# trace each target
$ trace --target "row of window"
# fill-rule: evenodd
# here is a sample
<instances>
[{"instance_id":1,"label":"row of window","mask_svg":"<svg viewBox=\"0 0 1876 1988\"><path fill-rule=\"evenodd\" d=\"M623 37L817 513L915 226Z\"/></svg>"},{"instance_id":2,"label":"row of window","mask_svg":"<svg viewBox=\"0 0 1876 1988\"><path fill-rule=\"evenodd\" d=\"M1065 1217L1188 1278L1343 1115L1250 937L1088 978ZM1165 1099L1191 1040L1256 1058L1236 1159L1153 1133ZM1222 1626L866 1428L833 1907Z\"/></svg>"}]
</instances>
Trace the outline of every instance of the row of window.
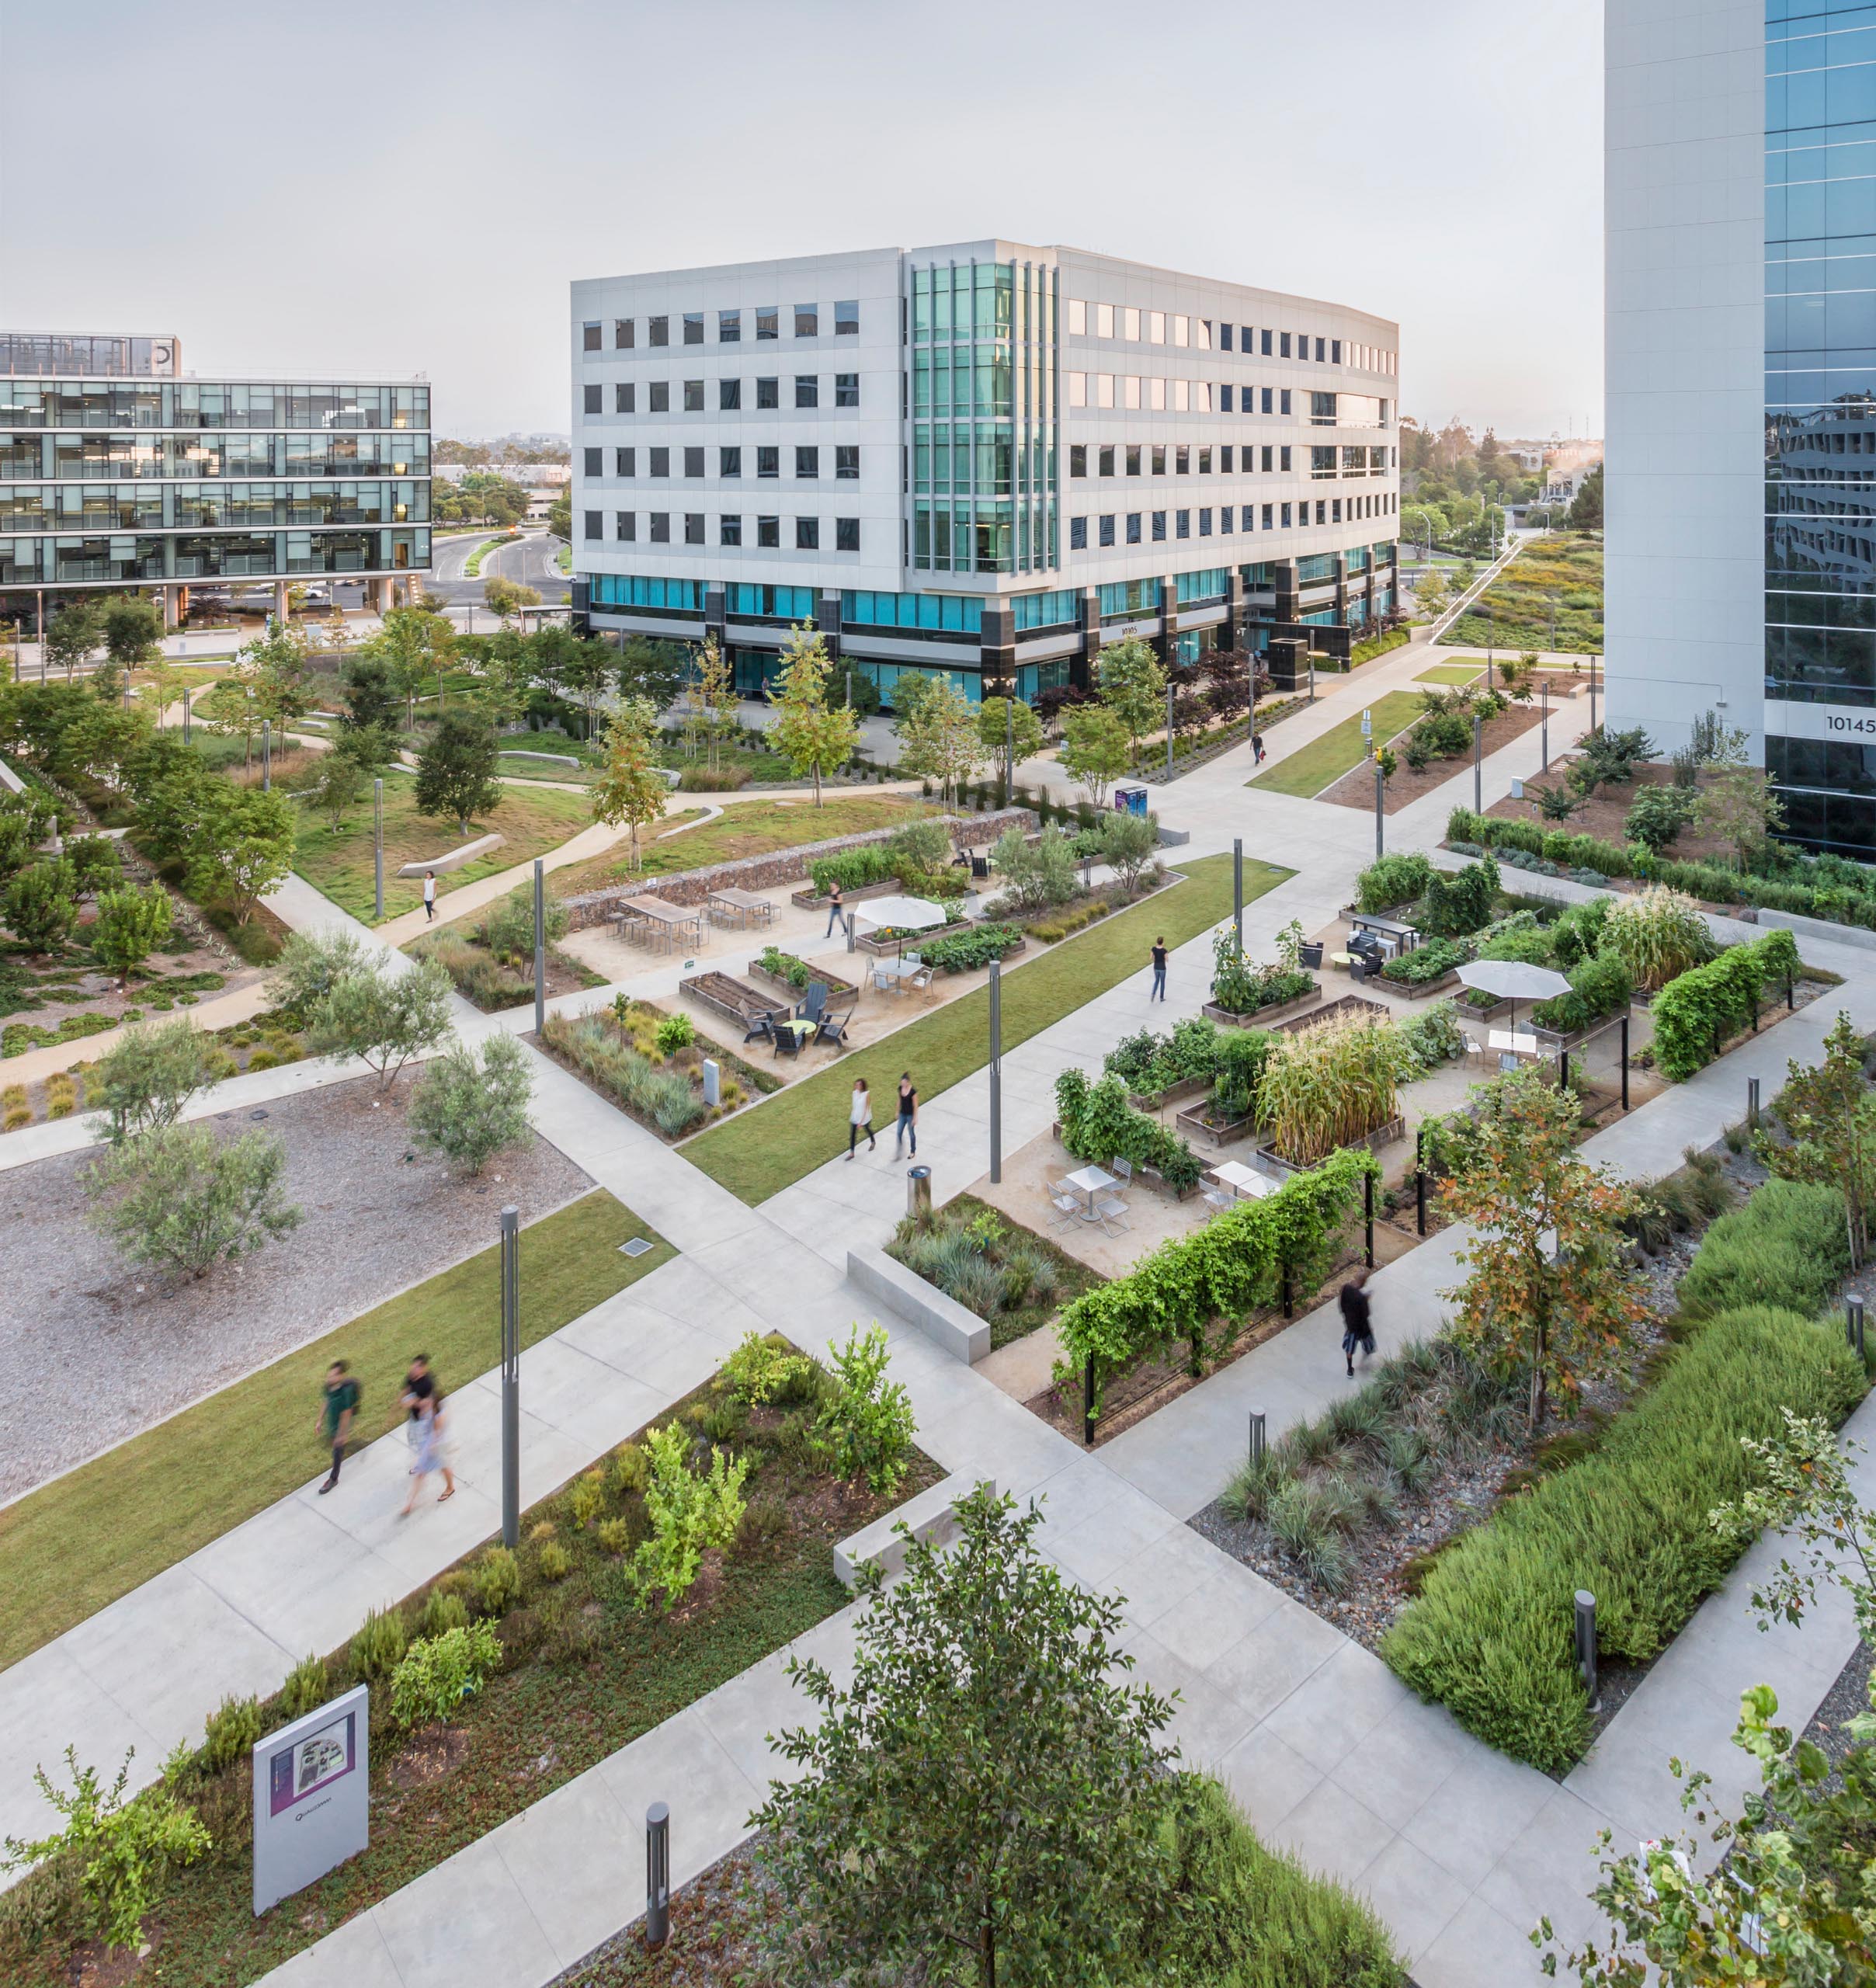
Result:
<instances>
[{"instance_id":1,"label":"row of window","mask_svg":"<svg viewBox=\"0 0 1876 1988\"><path fill-rule=\"evenodd\" d=\"M1196 536L1228 535L1257 530L1259 515L1262 530L1283 530L1311 524L1310 502L1263 504L1097 515L1093 520L1096 536L1090 541L1089 516L1078 515L1069 519L1069 550L1087 550L1092 543L1101 547L1186 539ZM1393 514L1393 499L1390 493L1374 493L1360 497L1315 500L1313 523L1321 525L1347 521Z\"/></svg>"},{"instance_id":2,"label":"row of window","mask_svg":"<svg viewBox=\"0 0 1876 1988\"><path fill-rule=\"evenodd\" d=\"M676 450L660 445L646 449L648 476L658 479L672 476L674 456L682 461L678 474L687 480L704 478L707 451L704 447L686 447ZM857 480L860 476L860 446L835 445L831 450L835 480ZM823 451L818 444L794 447L794 476L801 480L819 478ZM740 446L724 446L717 447L716 477L726 480L742 476L745 450ZM754 448L755 473L759 480L780 478L782 450L778 446L759 446ZM620 479L637 477L638 450L633 447L614 447L612 474ZM583 448L583 475L588 481L601 480L606 476L604 447L588 446Z\"/></svg>"},{"instance_id":3,"label":"row of window","mask_svg":"<svg viewBox=\"0 0 1876 1988\"><path fill-rule=\"evenodd\" d=\"M1070 445L1069 474L1071 480L1089 476L1092 447L1094 475L1101 478L1166 474L1211 474L1215 454L1220 474L1291 473L1293 449L1288 445L1243 445L1241 453L1232 445ZM1391 445L1331 444L1310 446L1310 474L1317 478L1385 474L1398 460Z\"/></svg>"},{"instance_id":4,"label":"row of window","mask_svg":"<svg viewBox=\"0 0 1876 1988\"><path fill-rule=\"evenodd\" d=\"M1227 351L1308 362L1312 354L1315 363L1350 366L1371 371L1393 373L1395 354L1371 345L1264 328L1240 325L1204 318L1071 298L1065 301L1066 330L1070 335Z\"/></svg>"},{"instance_id":5,"label":"row of window","mask_svg":"<svg viewBox=\"0 0 1876 1988\"><path fill-rule=\"evenodd\" d=\"M152 428L278 427L328 430L427 429L429 424L429 386L238 383L43 383L0 377L0 422L33 427Z\"/></svg>"},{"instance_id":6,"label":"row of window","mask_svg":"<svg viewBox=\"0 0 1876 1988\"><path fill-rule=\"evenodd\" d=\"M429 434L301 434L238 432L213 435L71 435L0 430L0 481L172 480L249 476L377 474L427 478L430 469Z\"/></svg>"},{"instance_id":7,"label":"row of window","mask_svg":"<svg viewBox=\"0 0 1876 1988\"><path fill-rule=\"evenodd\" d=\"M859 304L856 300L837 301L829 314L817 303L794 305L792 313L793 335L797 339L818 339L824 322L829 321L835 335L857 335L860 328ZM754 339L758 342L780 340L783 316L779 306L772 305L744 309L720 309L714 313L717 343L731 344L742 342L745 317L753 318ZM674 321L679 328L679 342L686 346L704 345L709 313L700 311L646 317L644 345L649 349L670 346ZM638 318L628 317L613 318L613 350L637 349ZM604 350L604 320L588 320L582 322L582 350L589 353Z\"/></svg>"},{"instance_id":8,"label":"row of window","mask_svg":"<svg viewBox=\"0 0 1876 1988\"><path fill-rule=\"evenodd\" d=\"M705 412L708 382L698 379L679 381L679 398L674 408L670 381L648 381L644 411L650 414ZM820 376L812 374L794 376L792 405L797 409L817 409L822 405ZM780 410L782 381L779 377L758 377L754 381L754 398L750 404L756 411ZM860 376L856 372L834 374L832 405L838 408L858 408L860 402ZM717 412L741 412L744 408L743 382L738 378L723 378L716 381ZM614 383L613 412L631 415L639 412L637 382ZM583 412L592 415L605 412L603 384L590 382L583 388Z\"/></svg>"},{"instance_id":9,"label":"row of window","mask_svg":"<svg viewBox=\"0 0 1876 1988\"><path fill-rule=\"evenodd\" d=\"M700 546L707 544L707 514L648 512L648 539L651 544L681 543ZM793 520L794 550L815 551L822 549L822 520L815 516L797 516ZM776 515L757 515L753 544L759 548L780 548L783 520ZM836 518L832 549L839 552L858 552L860 547L859 519ZM735 513L719 515L717 544L728 547L744 545L744 517ZM618 542L637 542L638 513L621 510L613 512L613 539ZM605 513L588 509L584 513L584 537L590 542L605 540ZM673 540L673 516L677 518L680 540Z\"/></svg>"},{"instance_id":10,"label":"row of window","mask_svg":"<svg viewBox=\"0 0 1876 1988\"><path fill-rule=\"evenodd\" d=\"M430 564L429 531L424 527L347 531L52 537L0 537L0 585L249 577L298 573L352 573L422 569Z\"/></svg>"},{"instance_id":11,"label":"row of window","mask_svg":"<svg viewBox=\"0 0 1876 1988\"><path fill-rule=\"evenodd\" d=\"M1274 415L1294 418L1294 395L1291 389L1145 376L1069 372L1063 377L1066 407L1132 411ZM1310 391L1308 418L1311 426L1388 426L1393 403L1378 397L1344 393Z\"/></svg>"},{"instance_id":12,"label":"row of window","mask_svg":"<svg viewBox=\"0 0 1876 1988\"><path fill-rule=\"evenodd\" d=\"M0 530L138 530L172 527L236 527L426 521L429 519L430 485L427 480L412 482L231 482L211 485L0 485Z\"/></svg>"}]
</instances>

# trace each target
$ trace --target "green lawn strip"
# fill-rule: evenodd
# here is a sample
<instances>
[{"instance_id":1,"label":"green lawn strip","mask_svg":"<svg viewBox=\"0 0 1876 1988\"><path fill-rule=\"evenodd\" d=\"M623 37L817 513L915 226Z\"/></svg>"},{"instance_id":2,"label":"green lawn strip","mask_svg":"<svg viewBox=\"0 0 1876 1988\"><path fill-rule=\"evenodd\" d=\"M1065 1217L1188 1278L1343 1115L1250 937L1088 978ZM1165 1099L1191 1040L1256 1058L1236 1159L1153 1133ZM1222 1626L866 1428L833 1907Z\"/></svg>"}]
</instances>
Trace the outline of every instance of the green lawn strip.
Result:
<instances>
[{"instance_id":1,"label":"green lawn strip","mask_svg":"<svg viewBox=\"0 0 1876 1988\"><path fill-rule=\"evenodd\" d=\"M1246 784L1252 787L1272 791L1299 798L1313 798L1355 766L1366 756L1368 740L1363 735L1360 714L1344 721ZM1378 747L1395 736L1419 715L1423 706L1420 694L1407 690L1388 693L1371 706L1374 743Z\"/></svg>"},{"instance_id":2,"label":"green lawn strip","mask_svg":"<svg viewBox=\"0 0 1876 1988\"><path fill-rule=\"evenodd\" d=\"M911 1069L922 1098L927 1102L983 1066L988 1059L988 989L980 988L876 1043L843 1055L836 1065L693 1138L679 1149L688 1159L750 1205L758 1204L804 1176L844 1147L848 1096L856 1077L864 1076L875 1099L878 1123L888 1129L899 1072ZM1148 901L1102 921L1033 961L1005 971L1002 984L1002 1041L1006 1051L1106 992L1131 974L1146 975L1155 936L1176 947L1205 931L1232 909L1232 859L1219 855L1184 865L1186 880ZM1245 886L1247 903L1291 876L1293 871L1246 857Z\"/></svg>"},{"instance_id":3,"label":"green lawn strip","mask_svg":"<svg viewBox=\"0 0 1876 1988\"><path fill-rule=\"evenodd\" d=\"M1468 684L1474 682L1484 673L1484 665L1449 664L1435 666L1419 673L1414 680L1418 683L1450 686Z\"/></svg>"},{"instance_id":4,"label":"green lawn strip","mask_svg":"<svg viewBox=\"0 0 1876 1988\"><path fill-rule=\"evenodd\" d=\"M510 536L505 533L488 538L466 561L464 571L466 578L479 577L483 561L492 552L511 542Z\"/></svg>"},{"instance_id":5,"label":"green lawn strip","mask_svg":"<svg viewBox=\"0 0 1876 1988\"><path fill-rule=\"evenodd\" d=\"M357 1433L368 1441L396 1425L398 1385L413 1353L428 1352L448 1388L462 1385L497 1364L499 1338L499 1245L445 1270L0 1511L1 1668L4 1668L291 1492L320 1469L323 1455L313 1426L325 1370L333 1358L345 1357L365 1388ZM597 1190L526 1229L521 1239L523 1344L546 1337L676 1254L672 1247L606 1192ZM619 1253L618 1245L642 1235L657 1246L634 1260Z\"/></svg>"},{"instance_id":6,"label":"green lawn strip","mask_svg":"<svg viewBox=\"0 0 1876 1988\"><path fill-rule=\"evenodd\" d=\"M471 822L467 840L499 832L503 842L481 857L438 878L440 903L457 887L549 853L591 825L591 805L586 796L549 787L509 785L499 806ZM295 870L340 907L370 923L374 909L372 812L369 794L349 810L335 832L326 814L304 807L299 815ZM443 857L460 843L454 822L422 817L415 811L414 782L406 773L387 773L384 777L384 904L387 919L420 905L422 878L398 878L394 873L401 864Z\"/></svg>"}]
</instances>

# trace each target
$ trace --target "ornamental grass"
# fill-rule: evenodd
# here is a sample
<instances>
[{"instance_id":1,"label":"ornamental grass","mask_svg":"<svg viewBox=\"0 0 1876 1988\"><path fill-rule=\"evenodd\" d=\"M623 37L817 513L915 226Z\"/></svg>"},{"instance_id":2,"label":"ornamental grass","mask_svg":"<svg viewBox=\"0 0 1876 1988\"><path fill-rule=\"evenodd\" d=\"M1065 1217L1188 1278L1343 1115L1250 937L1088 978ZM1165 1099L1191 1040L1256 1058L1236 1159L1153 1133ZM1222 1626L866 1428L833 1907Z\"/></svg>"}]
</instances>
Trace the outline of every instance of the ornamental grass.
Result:
<instances>
[{"instance_id":1,"label":"ornamental grass","mask_svg":"<svg viewBox=\"0 0 1876 1988\"><path fill-rule=\"evenodd\" d=\"M1705 923L1691 898L1665 885L1653 885L1638 895L1613 902L1604 922L1604 946L1614 948L1628 968L1638 992L1656 992L1679 975L1711 958L1715 947Z\"/></svg>"}]
</instances>

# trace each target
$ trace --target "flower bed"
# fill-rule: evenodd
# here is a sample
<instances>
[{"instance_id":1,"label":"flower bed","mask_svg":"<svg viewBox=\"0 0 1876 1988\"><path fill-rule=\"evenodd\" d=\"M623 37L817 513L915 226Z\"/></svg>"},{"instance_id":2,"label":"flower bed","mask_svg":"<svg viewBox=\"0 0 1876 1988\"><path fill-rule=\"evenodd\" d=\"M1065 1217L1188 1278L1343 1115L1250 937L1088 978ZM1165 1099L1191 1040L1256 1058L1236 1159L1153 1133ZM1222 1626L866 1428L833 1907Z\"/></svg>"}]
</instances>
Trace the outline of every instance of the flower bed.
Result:
<instances>
[{"instance_id":1,"label":"flower bed","mask_svg":"<svg viewBox=\"0 0 1876 1988\"><path fill-rule=\"evenodd\" d=\"M1179 1131L1214 1147L1221 1147L1251 1135L1256 1121L1248 1113L1234 1117L1221 1113L1214 1100L1208 1100L1204 1105L1176 1114L1176 1123Z\"/></svg>"},{"instance_id":2,"label":"flower bed","mask_svg":"<svg viewBox=\"0 0 1876 1988\"><path fill-rule=\"evenodd\" d=\"M1457 967L1471 961L1471 947L1452 938L1434 938L1384 964L1380 978L1417 997L1453 982Z\"/></svg>"},{"instance_id":3,"label":"flower bed","mask_svg":"<svg viewBox=\"0 0 1876 1988\"><path fill-rule=\"evenodd\" d=\"M620 995L611 1007L575 1017L550 1014L539 1039L542 1047L626 1113L670 1142L731 1114L763 1093L779 1088L776 1079L727 1051L712 1045L712 1058L720 1066L720 1103L714 1107L705 1103L703 1087L704 1048L697 1044L690 1019Z\"/></svg>"},{"instance_id":4,"label":"flower bed","mask_svg":"<svg viewBox=\"0 0 1876 1988\"><path fill-rule=\"evenodd\" d=\"M1304 1013L1321 998L1321 983L1312 975L1300 971L1295 975L1275 977L1266 985L1280 991L1257 1006L1242 1010L1227 1007L1215 1000L1203 1003L1201 1012L1207 1019L1222 1025L1244 1028L1270 1027L1288 1017Z\"/></svg>"}]
</instances>

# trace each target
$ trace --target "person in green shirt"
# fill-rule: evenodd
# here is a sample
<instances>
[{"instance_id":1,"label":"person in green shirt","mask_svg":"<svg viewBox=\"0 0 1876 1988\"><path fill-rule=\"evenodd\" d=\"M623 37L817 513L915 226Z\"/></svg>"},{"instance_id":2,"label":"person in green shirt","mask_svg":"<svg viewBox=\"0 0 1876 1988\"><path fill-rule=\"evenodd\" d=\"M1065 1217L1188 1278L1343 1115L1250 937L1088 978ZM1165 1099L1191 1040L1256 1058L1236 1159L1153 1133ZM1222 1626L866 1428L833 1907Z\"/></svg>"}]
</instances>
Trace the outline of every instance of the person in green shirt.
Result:
<instances>
[{"instance_id":1,"label":"person in green shirt","mask_svg":"<svg viewBox=\"0 0 1876 1988\"><path fill-rule=\"evenodd\" d=\"M334 1361L326 1373L318 1425L331 1451L331 1472L319 1489L320 1496L330 1492L337 1484L354 1416L363 1392L359 1383L350 1377L345 1361Z\"/></svg>"}]
</instances>

